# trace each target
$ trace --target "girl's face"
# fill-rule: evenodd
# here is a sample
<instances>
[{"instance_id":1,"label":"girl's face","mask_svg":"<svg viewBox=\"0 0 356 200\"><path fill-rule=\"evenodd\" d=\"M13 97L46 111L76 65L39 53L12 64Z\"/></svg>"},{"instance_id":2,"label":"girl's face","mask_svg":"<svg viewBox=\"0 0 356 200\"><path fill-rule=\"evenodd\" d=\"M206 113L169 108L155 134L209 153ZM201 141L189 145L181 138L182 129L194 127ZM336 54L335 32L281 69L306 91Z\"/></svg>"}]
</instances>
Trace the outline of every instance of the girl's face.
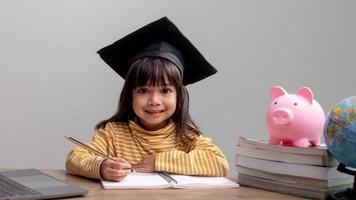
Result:
<instances>
[{"instance_id":1,"label":"girl's face","mask_svg":"<svg viewBox=\"0 0 356 200\"><path fill-rule=\"evenodd\" d=\"M138 87L133 90L133 109L136 115L139 119L139 123L147 130L157 130L166 126L167 123L174 113L176 109L177 96L177 92L174 86L169 84L158 86L151 86L147 85L140 87Z\"/></svg>"}]
</instances>

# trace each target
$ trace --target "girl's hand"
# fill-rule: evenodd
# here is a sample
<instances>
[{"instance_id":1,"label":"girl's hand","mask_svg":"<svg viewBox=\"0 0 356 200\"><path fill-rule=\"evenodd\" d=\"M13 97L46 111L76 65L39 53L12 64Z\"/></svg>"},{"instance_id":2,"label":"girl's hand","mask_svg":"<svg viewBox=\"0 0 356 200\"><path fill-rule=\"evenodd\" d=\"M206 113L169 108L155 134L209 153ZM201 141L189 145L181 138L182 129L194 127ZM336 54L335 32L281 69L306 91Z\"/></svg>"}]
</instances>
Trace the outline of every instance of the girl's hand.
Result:
<instances>
[{"instance_id":1,"label":"girl's hand","mask_svg":"<svg viewBox=\"0 0 356 200\"><path fill-rule=\"evenodd\" d=\"M133 166L135 171L138 172L154 172L155 170L155 159L156 155L154 154L150 155L149 155L144 158L137 164Z\"/></svg>"},{"instance_id":2,"label":"girl's hand","mask_svg":"<svg viewBox=\"0 0 356 200\"><path fill-rule=\"evenodd\" d=\"M101 177L105 180L116 181L120 181L127 176L127 174L131 172L131 164L127 161L125 159L119 158L115 158L114 157L115 161L111 160L108 159L103 162L100 167L100 171Z\"/></svg>"}]
</instances>

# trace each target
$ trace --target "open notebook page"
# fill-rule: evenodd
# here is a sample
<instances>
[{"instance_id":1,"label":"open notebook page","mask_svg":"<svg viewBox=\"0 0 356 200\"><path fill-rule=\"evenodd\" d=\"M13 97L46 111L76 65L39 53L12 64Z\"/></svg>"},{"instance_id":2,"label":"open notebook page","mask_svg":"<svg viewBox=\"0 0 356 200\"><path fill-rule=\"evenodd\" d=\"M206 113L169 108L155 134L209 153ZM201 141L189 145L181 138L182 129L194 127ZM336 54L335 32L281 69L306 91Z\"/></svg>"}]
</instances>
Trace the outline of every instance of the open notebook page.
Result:
<instances>
[{"instance_id":1,"label":"open notebook page","mask_svg":"<svg viewBox=\"0 0 356 200\"><path fill-rule=\"evenodd\" d=\"M179 183L175 185L174 184L174 188L185 188L187 189L192 188L190 189L197 188L236 188L240 185L224 177L207 177L195 176L175 175L170 175Z\"/></svg>"},{"instance_id":2,"label":"open notebook page","mask_svg":"<svg viewBox=\"0 0 356 200\"><path fill-rule=\"evenodd\" d=\"M159 175L156 173L131 173L120 182L116 182L106 181L102 180L102 184L105 189L152 189L175 188L195 189L204 188L208 189L213 188L236 188L240 185L224 177L203 177L195 176L175 175L171 175L179 184L173 184L169 183Z\"/></svg>"},{"instance_id":3,"label":"open notebook page","mask_svg":"<svg viewBox=\"0 0 356 200\"><path fill-rule=\"evenodd\" d=\"M102 184L105 190L106 189L154 189L167 188L171 188L173 185L169 183L164 179L156 173L131 173L121 181L120 182L116 182L106 181L102 180Z\"/></svg>"}]
</instances>

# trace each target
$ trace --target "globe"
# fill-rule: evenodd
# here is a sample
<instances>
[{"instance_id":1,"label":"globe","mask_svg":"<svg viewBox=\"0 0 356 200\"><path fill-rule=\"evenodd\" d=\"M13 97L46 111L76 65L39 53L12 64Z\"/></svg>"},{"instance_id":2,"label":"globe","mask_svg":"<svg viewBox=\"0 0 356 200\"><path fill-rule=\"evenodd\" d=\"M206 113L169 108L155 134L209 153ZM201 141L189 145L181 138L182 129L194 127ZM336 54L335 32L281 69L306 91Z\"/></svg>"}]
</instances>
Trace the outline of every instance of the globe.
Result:
<instances>
[{"instance_id":1,"label":"globe","mask_svg":"<svg viewBox=\"0 0 356 200\"><path fill-rule=\"evenodd\" d=\"M325 142L330 153L341 163L352 168L356 168L356 96L352 96L344 99L339 102L332 108L327 117L325 123L324 132Z\"/></svg>"}]
</instances>

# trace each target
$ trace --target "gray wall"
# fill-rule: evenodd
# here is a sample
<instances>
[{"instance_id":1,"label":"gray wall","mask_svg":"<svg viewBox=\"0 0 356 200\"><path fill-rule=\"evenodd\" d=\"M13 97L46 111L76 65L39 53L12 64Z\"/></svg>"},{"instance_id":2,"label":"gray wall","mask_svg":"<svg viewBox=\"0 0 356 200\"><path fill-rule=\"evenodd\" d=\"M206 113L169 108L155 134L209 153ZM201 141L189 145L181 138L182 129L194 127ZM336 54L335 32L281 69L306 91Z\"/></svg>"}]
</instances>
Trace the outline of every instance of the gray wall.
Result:
<instances>
[{"instance_id":1,"label":"gray wall","mask_svg":"<svg viewBox=\"0 0 356 200\"><path fill-rule=\"evenodd\" d=\"M164 0L158 1L136 0L116 1L60 0L50 1L46 0L28 1L2 0L0 4L0 148L0 168L25 168L30 167L63 169L65 156L73 146L63 139L63 134L68 133L84 141L90 139L95 123L112 115L116 109L118 97L124 82L96 54L97 50L136 29L163 16L168 16L218 70L217 74L197 84L188 86L191 99L191 114L206 136L211 137L222 149L228 158L233 173L236 138L239 134L257 139L268 138L268 133L265 124L265 115L269 101L269 90L274 85L280 85L290 92L295 92L300 86L309 86L314 92L316 99L327 112L339 99L356 94L355 85L356 69L356 1L304 0L260 0L231 0L227 1L215 0Z\"/></svg>"}]
</instances>

